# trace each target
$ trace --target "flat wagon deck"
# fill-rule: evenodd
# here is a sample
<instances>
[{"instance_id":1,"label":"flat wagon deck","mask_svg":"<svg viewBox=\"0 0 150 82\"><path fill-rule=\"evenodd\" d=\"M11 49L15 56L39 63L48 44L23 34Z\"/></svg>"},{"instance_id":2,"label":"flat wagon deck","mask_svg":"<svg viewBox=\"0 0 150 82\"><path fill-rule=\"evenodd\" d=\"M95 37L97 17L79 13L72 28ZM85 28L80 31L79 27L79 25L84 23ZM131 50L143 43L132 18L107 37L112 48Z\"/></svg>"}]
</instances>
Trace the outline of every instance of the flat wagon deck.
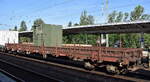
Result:
<instances>
[{"instance_id":1,"label":"flat wagon deck","mask_svg":"<svg viewBox=\"0 0 150 82\"><path fill-rule=\"evenodd\" d=\"M31 54L32 55L33 53L37 53L43 56L43 58L47 58L48 55L51 55L56 57L63 56L67 57L73 60L80 61L84 61L85 63L85 67L88 68L92 69L93 68L96 66L99 66L104 65L108 71L115 72L119 70L120 71L124 71L131 67L132 67L138 64L142 57L142 49L126 48L117 48L103 47L83 46L71 46L53 47L35 46L34 46L30 44L6 44L6 49L7 51L11 51L21 53Z\"/></svg>"}]
</instances>

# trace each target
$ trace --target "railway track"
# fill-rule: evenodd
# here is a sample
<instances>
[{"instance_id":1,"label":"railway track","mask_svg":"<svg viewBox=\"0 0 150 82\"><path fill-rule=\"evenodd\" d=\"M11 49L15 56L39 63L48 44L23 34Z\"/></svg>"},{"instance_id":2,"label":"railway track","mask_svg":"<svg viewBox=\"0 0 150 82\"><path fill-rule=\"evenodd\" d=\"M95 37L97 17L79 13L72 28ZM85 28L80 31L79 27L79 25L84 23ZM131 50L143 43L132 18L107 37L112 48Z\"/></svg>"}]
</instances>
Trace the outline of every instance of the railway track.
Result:
<instances>
[{"instance_id":1,"label":"railway track","mask_svg":"<svg viewBox=\"0 0 150 82\"><path fill-rule=\"evenodd\" d=\"M105 82L109 81L110 82L116 82L116 81L120 82L118 81L123 82L129 81L133 82L131 81L142 82L146 82L150 81L150 79L146 79L145 81L145 79L130 77L128 77L128 75L123 76L125 75L110 75L103 72L97 71L87 71L81 68L69 66L56 63L49 62L41 60L33 59L34 58L29 58L21 56L10 55L5 53L1 53L1 54L5 54L5 57L7 55L11 56L15 56L17 58L26 60L34 62L38 62L38 63L50 65L56 67L57 66L61 67L62 71L65 67L65 69L73 70L77 70L76 71L84 73L84 75L84 77L86 76L87 77L86 81L85 79L86 78L82 79L84 78L81 79L85 80L85 82L93 81L92 80L96 82L102 81L100 82ZM91 76L94 76L94 78L92 77L91 79ZM85 74L87 74L89 75L85 75ZM90 80L88 81L87 80L87 79ZM12 59L7 59L10 60Z\"/></svg>"},{"instance_id":2,"label":"railway track","mask_svg":"<svg viewBox=\"0 0 150 82\"><path fill-rule=\"evenodd\" d=\"M30 70L27 70L19 66L8 62L1 59L0 60L0 67L2 71L3 69L2 73L3 72L8 75L12 77L16 82L62 82L64 81L57 80L53 78L51 78L47 76L40 74Z\"/></svg>"},{"instance_id":3,"label":"railway track","mask_svg":"<svg viewBox=\"0 0 150 82\"><path fill-rule=\"evenodd\" d=\"M6 75L13 80L17 81L18 82L26 82L20 78L17 77L9 73L4 70L0 69L0 72Z\"/></svg>"}]
</instances>

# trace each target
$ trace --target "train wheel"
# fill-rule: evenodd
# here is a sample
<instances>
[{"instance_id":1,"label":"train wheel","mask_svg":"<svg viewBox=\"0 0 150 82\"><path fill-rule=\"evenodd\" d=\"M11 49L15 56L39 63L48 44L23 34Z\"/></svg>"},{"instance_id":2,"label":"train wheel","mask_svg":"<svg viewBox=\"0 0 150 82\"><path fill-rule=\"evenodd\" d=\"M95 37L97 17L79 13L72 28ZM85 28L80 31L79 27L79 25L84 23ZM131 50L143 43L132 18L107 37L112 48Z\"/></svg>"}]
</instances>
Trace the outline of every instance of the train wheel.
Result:
<instances>
[{"instance_id":1,"label":"train wheel","mask_svg":"<svg viewBox=\"0 0 150 82\"><path fill-rule=\"evenodd\" d=\"M127 74L128 73L128 69L122 69L121 72L123 74Z\"/></svg>"},{"instance_id":2,"label":"train wheel","mask_svg":"<svg viewBox=\"0 0 150 82\"><path fill-rule=\"evenodd\" d=\"M109 65L108 66L107 64L106 69L108 73L116 74L120 74L120 71L117 66Z\"/></svg>"},{"instance_id":3,"label":"train wheel","mask_svg":"<svg viewBox=\"0 0 150 82\"><path fill-rule=\"evenodd\" d=\"M143 67L148 68L149 67L147 63L145 63L144 62Z\"/></svg>"},{"instance_id":4,"label":"train wheel","mask_svg":"<svg viewBox=\"0 0 150 82\"><path fill-rule=\"evenodd\" d=\"M90 71L94 69L96 67L89 62L85 62L84 65L85 69L90 70Z\"/></svg>"},{"instance_id":5,"label":"train wheel","mask_svg":"<svg viewBox=\"0 0 150 82\"><path fill-rule=\"evenodd\" d=\"M77 61L77 58L75 57L73 57L72 60Z\"/></svg>"}]
</instances>

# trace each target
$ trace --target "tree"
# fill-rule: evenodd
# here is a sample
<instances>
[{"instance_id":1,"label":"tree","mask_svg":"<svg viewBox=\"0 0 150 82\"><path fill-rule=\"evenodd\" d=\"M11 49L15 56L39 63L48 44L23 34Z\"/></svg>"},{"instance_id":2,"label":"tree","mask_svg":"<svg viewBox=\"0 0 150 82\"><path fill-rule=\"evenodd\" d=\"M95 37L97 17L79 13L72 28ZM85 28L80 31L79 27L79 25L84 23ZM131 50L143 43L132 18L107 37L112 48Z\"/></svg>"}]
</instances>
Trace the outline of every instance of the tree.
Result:
<instances>
[{"instance_id":1,"label":"tree","mask_svg":"<svg viewBox=\"0 0 150 82\"><path fill-rule=\"evenodd\" d=\"M63 37L63 39L64 43L68 43L79 44L84 44L88 43L92 44L96 43L96 41L95 36L89 35L90 34L80 33L82 34L71 35L67 35ZM94 20L95 21L93 16L92 15L88 15L87 12L88 11L84 11L81 13L79 25L78 23L73 24L75 25L73 26L86 25L90 25L94 24ZM68 26L72 26L72 22L69 22Z\"/></svg>"},{"instance_id":2,"label":"tree","mask_svg":"<svg viewBox=\"0 0 150 82\"><path fill-rule=\"evenodd\" d=\"M120 11L117 15L115 22L122 22L123 17L123 13L121 12Z\"/></svg>"},{"instance_id":3,"label":"tree","mask_svg":"<svg viewBox=\"0 0 150 82\"><path fill-rule=\"evenodd\" d=\"M45 23L40 17L38 20L37 18L34 22L34 25L46 24Z\"/></svg>"},{"instance_id":4,"label":"tree","mask_svg":"<svg viewBox=\"0 0 150 82\"><path fill-rule=\"evenodd\" d=\"M140 19L141 20L150 20L150 15L146 14L143 14Z\"/></svg>"},{"instance_id":5,"label":"tree","mask_svg":"<svg viewBox=\"0 0 150 82\"><path fill-rule=\"evenodd\" d=\"M17 31L17 26L15 26L13 30L13 31Z\"/></svg>"},{"instance_id":6,"label":"tree","mask_svg":"<svg viewBox=\"0 0 150 82\"><path fill-rule=\"evenodd\" d=\"M31 29L31 30L36 29L34 28L42 24L45 24L45 22L40 18L35 20Z\"/></svg>"},{"instance_id":7,"label":"tree","mask_svg":"<svg viewBox=\"0 0 150 82\"><path fill-rule=\"evenodd\" d=\"M127 13L124 13L124 15L123 22L127 22L128 21L129 13L125 12Z\"/></svg>"},{"instance_id":8,"label":"tree","mask_svg":"<svg viewBox=\"0 0 150 82\"><path fill-rule=\"evenodd\" d=\"M87 11L83 11L80 17L80 25L87 25L88 24L87 21L87 16L88 18L87 13Z\"/></svg>"},{"instance_id":9,"label":"tree","mask_svg":"<svg viewBox=\"0 0 150 82\"><path fill-rule=\"evenodd\" d=\"M117 13L118 12L114 11L112 13L108 15L108 23L114 23L116 19Z\"/></svg>"},{"instance_id":10,"label":"tree","mask_svg":"<svg viewBox=\"0 0 150 82\"><path fill-rule=\"evenodd\" d=\"M75 23L74 26L79 26L79 24L77 23Z\"/></svg>"},{"instance_id":11,"label":"tree","mask_svg":"<svg viewBox=\"0 0 150 82\"><path fill-rule=\"evenodd\" d=\"M27 42L25 43L31 42L31 39L27 37L20 37L20 42L22 43Z\"/></svg>"},{"instance_id":12,"label":"tree","mask_svg":"<svg viewBox=\"0 0 150 82\"><path fill-rule=\"evenodd\" d=\"M135 7L133 11L132 10L130 14L126 12L127 13L122 14L124 13L120 12L119 13L115 11L113 11L110 15L109 13L108 19L108 23L119 22L135 21L140 20L150 20L150 15L146 14L144 14L144 7L143 7L139 5ZM110 40L110 44L112 47L115 43L120 37L121 35L121 38L124 40L122 41L126 44L123 46L127 47L136 48L140 46L139 43L139 34L132 33L134 34L121 34L120 36L116 34L112 34L109 36ZM150 38L145 38L145 43L150 43ZM148 37L150 35L146 34L145 35L144 37Z\"/></svg>"},{"instance_id":13,"label":"tree","mask_svg":"<svg viewBox=\"0 0 150 82\"><path fill-rule=\"evenodd\" d=\"M9 28L9 31L11 31L13 30Z\"/></svg>"},{"instance_id":14,"label":"tree","mask_svg":"<svg viewBox=\"0 0 150 82\"><path fill-rule=\"evenodd\" d=\"M144 7L143 7L140 5L139 5L136 7L135 8L131 13L130 21L131 19L131 21L140 20L141 17L144 12Z\"/></svg>"},{"instance_id":15,"label":"tree","mask_svg":"<svg viewBox=\"0 0 150 82\"><path fill-rule=\"evenodd\" d=\"M94 44L94 43L92 43L92 41L89 40L89 37L91 38L89 34L85 34L85 33L78 34L72 37L72 40L74 43L79 43L79 44L86 44L86 43L90 43L91 42L91 43ZM92 15L89 15L87 14L87 11L84 11L81 13L81 16L80 16L80 22L79 25L93 25L95 20L94 17ZM92 38L92 40L96 40ZM75 24L75 25L78 25L78 24ZM88 41L86 39L88 39ZM97 42L95 41L95 42ZM90 42L89 42L90 41Z\"/></svg>"},{"instance_id":16,"label":"tree","mask_svg":"<svg viewBox=\"0 0 150 82\"><path fill-rule=\"evenodd\" d=\"M68 23L68 27L71 27L72 26L72 22L71 21Z\"/></svg>"},{"instance_id":17,"label":"tree","mask_svg":"<svg viewBox=\"0 0 150 82\"><path fill-rule=\"evenodd\" d=\"M87 11L83 11L81 14L80 19L80 25L87 25L94 24L94 17L91 15L87 15Z\"/></svg>"},{"instance_id":18,"label":"tree","mask_svg":"<svg viewBox=\"0 0 150 82\"><path fill-rule=\"evenodd\" d=\"M19 31L27 31L27 27L25 21L22 21L20 27Z\"/></svg>"},{"instance_id":19,"label":"tree","mask_svg":"<svg viewBox=\"0 0 150 82\"><path fill-rule=\"evenodd\" d=\"M26 21L25 23L25 21L21 21L20 27L19 31L27 31ZM21 43L22 42L31 42L29 38L25 37L19 37ZM17 30L17 26L15 26L14 30Z\"/></svg>"},{"instance_id":20,"label":"tree","mask_svg":"<svg viewBox=\"0 0 150 82\"><path fill-rule=\"evenodd\" d=\"M93 25L95 20L93 16L91 15L89 15L87 19L88 23L88 24Z\"/></svg>"},{"instance_id":21,"label":"tree","mask_svg":"<svg viewBox=\"0 0 150 82\"><path fill-rule=\"evenodd\" d=\"M139 5L135 7L134 10L131 12L131 14L130 14L130 21L137 21L137 20L150 20L150 15L147 14L144 14L144 7L141 6L141 5ZM132 34L132 36L130 36L131 37L130 39L133 40L132 43L133 44L132 47L139 47L140 45L139 45L139 38L140 38L139 35L136 34ZM145 38L145 43L150 43L148 41L150 41L150 38ZM150 35L146 34L143 36L146 37L146 36L150 36ZM134 39L134 40L133 39Z\"/></svg>"}]
</instances>

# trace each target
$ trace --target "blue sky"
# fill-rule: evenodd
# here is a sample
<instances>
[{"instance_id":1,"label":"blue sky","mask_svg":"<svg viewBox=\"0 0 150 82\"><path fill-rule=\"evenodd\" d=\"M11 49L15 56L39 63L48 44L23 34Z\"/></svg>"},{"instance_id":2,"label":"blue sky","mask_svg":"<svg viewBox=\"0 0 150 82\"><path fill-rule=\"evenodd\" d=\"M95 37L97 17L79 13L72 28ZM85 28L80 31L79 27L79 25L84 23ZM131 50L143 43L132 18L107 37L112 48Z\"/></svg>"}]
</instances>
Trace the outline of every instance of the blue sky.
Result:
<instances>
[{"instance_id":1,"label":"blue sky","mask_svg":"<svg viewBox=\"0 0 150 82\"><path fill-rule=\"evenodd\" d=\"M79 22L80 17L81 13L83 10L87 10L88 12L88 14L93 15L95 18L95 22L98 23L104 23L105 21L104 15L103 17L102 14L102 5L104 1L105 0L0 0L0 30L9 30L7 29L12 28L16 25L19 27L22 20L26 21L29 30L34 20L38 18L42 18L46 23L51 24L57 24L66 26L67 25L69 21L72 21L74 23ZM150 14L150 9L149 4L150 6L150 0L109 0L108 9L108 11L109 13L113 11L114 10L126 12L129 12L134 9L135 6L140 4L140 5L144 6L145 10L145 13Z\"/></svg>"}]
</instances>

